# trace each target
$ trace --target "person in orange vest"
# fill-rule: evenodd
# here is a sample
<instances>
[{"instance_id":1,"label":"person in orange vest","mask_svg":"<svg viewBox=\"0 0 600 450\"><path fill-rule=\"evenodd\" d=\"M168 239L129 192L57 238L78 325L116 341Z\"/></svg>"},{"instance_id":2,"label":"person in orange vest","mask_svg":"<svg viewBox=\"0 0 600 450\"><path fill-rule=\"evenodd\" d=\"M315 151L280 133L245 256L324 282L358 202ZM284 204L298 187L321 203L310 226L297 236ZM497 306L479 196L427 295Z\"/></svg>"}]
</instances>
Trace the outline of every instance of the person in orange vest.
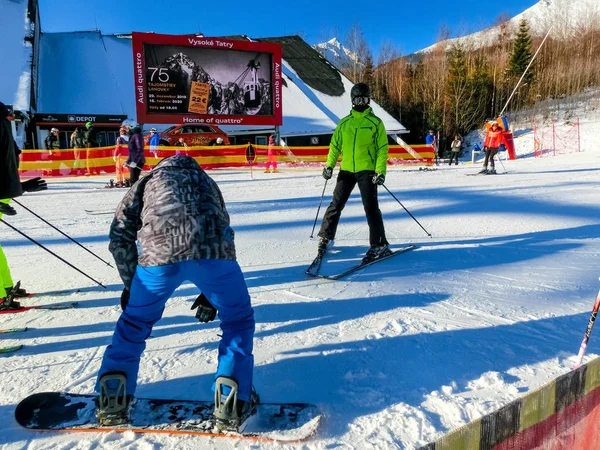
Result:
<instances>
[{"instance_id":1,"label":"person in orange vest","mask_svg":"<svg viewBox=\"0 0 600 450\"><path fill-rule=\"evenodd\" d=\"M128 147L129 137L128 133L129 131L127 127L123 126L120 129L120 135L117 139L113 157L115 163L116 175L116 187L126 187L130 183L126 183L125 176L124 172L125 172L124 164L127 159L128 155Z\"/></svg>"},{"instance_id":2,"label":"person in orange vest","mask_svg":"<svg viewBox=\"0 0 600 450\"><path fill-rule=\"evenodd\" d=\"M484 148L485 156L483 164L483 169L478 173L485 174L496 174L494 157L503 143L508 149L508 145L505 137L504 137L502 128L495 122L491 122L491 126L488 131L484 143ZM488 171L488 162L490 164L490 168Z\"/></svg>"}]
</instances>

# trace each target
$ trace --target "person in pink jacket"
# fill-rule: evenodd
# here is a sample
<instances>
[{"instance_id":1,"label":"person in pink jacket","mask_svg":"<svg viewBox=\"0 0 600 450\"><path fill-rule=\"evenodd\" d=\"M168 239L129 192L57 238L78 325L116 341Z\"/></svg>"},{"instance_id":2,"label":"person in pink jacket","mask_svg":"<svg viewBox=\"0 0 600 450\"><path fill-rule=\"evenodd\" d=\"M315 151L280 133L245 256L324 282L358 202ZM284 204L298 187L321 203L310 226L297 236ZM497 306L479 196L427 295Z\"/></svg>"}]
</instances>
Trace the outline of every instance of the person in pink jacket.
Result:
<instances>
[{"instance_id":1,"label":"person in pink jacket","mask_svg":"<svg viewBox=\"0 0 600 450\"><path fill-rule=\"evenodd\" d=\"M127 159L128 155L128 143L129 139L127 127L120 127L120 135L117 139L113 157L115 163L116 171L116 182L118 187L125 187L126 185L124 174L124 164Z\"/></svg>"},{"instance_id":2,"label":"person in pink jacket","mask_svg":"<svg viewBox=\"0 0 600 450\"><path fill-rule=\"evenodd\" d=\"M268 159L267 163L265 167L265 173L269 173L269 170L272 165L273 168L272 173L278 173L277 164L277 156L275 147L276 145L274 135L270 135L268 142Z\"/></svg>"}]
</instances>

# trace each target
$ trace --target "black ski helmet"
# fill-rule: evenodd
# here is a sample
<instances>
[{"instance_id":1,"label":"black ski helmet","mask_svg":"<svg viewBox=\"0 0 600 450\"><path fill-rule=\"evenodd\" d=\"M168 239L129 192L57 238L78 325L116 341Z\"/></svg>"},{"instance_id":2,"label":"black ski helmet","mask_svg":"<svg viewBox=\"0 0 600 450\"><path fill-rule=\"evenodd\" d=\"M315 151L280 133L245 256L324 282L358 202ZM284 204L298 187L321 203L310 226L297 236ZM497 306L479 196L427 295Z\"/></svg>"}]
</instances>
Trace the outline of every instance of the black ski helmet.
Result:
<instances>
[{"instance_id":1,"label":"black ski helmet","mask_svg":"<svg viewBox=\"0 0 600 450\"><path fill-rule=\"evenodd\" d=\"M351 98L362 97L369 97L369 99L371 95L369 86L365 83L361 82L354 85L351 90Z\"/></svg>"}]
</instances>

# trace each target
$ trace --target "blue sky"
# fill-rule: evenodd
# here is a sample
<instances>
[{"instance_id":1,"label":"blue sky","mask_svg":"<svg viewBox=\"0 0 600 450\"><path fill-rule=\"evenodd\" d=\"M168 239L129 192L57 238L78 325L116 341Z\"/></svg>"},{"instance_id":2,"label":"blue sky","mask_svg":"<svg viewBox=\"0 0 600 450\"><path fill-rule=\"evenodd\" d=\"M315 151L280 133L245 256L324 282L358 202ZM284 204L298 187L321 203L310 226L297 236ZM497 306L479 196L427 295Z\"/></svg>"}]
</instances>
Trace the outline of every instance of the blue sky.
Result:
<instances>
[{"instance_id":1,"label":"blue sky","mask_svg":"<svg viewBox=\"0 0 600 450\"><path fill-rule=\"evenodd\" d=\"M358 23L363 30L366 40L376 56L383 42L389 40L403 54L408 54L435 43L441 25L449 27L453 34L466 34L491 26L502 12L513 16L535 4L536 0L506 0L498 2L483 2L479 0L458 0L398 1L382 0L375 2L349 0L317 1L287 0L263 2L232 0L220 2L206 2L195 0L148 0L144 1L114 0L39 0L42 28L46 32L89 30L99 28L105 33L127 33L133 31L149 31L170 34L202 33L206 36L244 34L253 37L281 36L288 34L299 34L310 44L322 42L337 34L342 42L351 24Z\"/></svg>"}]
</instances>

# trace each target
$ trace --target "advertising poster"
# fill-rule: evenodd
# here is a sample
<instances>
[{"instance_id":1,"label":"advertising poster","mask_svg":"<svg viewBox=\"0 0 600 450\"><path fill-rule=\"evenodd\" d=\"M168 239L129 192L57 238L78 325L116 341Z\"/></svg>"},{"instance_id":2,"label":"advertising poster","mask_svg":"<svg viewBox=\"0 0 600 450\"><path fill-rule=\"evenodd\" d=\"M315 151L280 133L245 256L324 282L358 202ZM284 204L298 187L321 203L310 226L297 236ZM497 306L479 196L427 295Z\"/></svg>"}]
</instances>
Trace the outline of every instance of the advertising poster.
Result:
<instances>
[{"instance_id":1,"label":"advertising poster","mask_svg":"<svg viewBox=\"0 0 600 450\"><path fill-rule=\"evenodd\" d=\"M178 36L149 33L132 33L137 113L137 122L173 124L178 123L228 125L282 125L282 107L281 48L279 44L200 37L187 35Z\"/></svg>"}]
</instances>

